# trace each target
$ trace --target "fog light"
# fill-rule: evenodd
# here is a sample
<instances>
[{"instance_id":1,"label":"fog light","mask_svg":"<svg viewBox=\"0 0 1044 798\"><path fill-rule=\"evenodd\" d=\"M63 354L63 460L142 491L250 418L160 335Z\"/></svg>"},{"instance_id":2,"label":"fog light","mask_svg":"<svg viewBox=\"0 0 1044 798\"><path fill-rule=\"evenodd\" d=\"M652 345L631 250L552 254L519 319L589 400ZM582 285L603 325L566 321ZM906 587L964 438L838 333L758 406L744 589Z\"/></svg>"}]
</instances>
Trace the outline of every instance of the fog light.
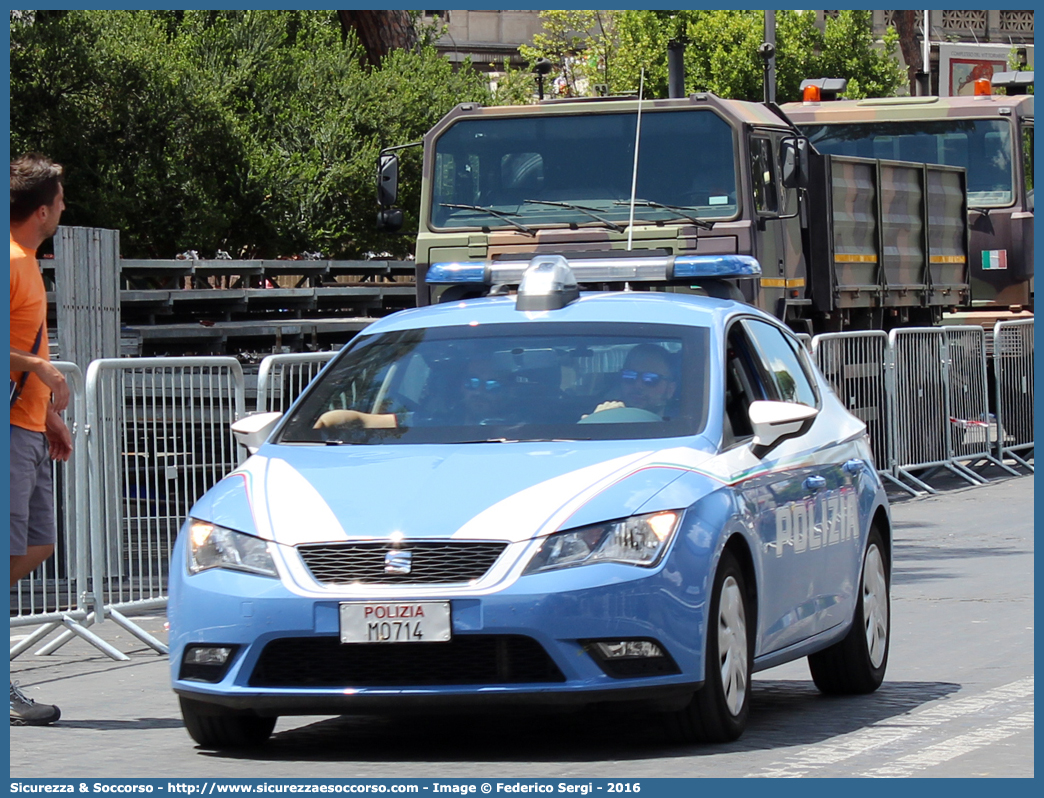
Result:
<instances>
[{"instance_id":1,"label":"fog light","mask_svg":"<svg viewBox=\"0 0 1044 798\"><path fill-rule=\"evenodd\" d=\"M239 646L231 645L194 645L187 647L184 652L180 669L179 679L212 683L220 682L225 676L231 666Z\"/></svg>"},{"instance_id":2,"label":"fog light","mask_svg":"<svg viewBox=\"0 0 1044 798\"><path fill-rule=\"evenodd\" d=\"M665 648L656 641L647 639L631 639L627 640L595 640L579 641L607 675L614 678L632 678L674 675L680 673L679 668Z\"/></svg>"},{"instance_id":3,"label":"fog light","mask_svg":"<svg viewBox=\"0 0 1044 798\"><path fill-rule=\"evenodd\" d=\"M606 660L629 658L650 658L663 657L663 653L659 646L650 641L640 640L627 640L615 642L597 642L593 644Z\"/></svg>"},{"instance_id":4,"label":"fog light","mask_svg":"<svg viewBox=\"0 0 1044 798\"><path fill-rule=\"evenodd\" d=\"M192 648L187 652L184 660L186 664L217 666L224 666L232 652L231 647L225 646L215 646L213 647L196 647Z\"/></svg>"}]
</instances>

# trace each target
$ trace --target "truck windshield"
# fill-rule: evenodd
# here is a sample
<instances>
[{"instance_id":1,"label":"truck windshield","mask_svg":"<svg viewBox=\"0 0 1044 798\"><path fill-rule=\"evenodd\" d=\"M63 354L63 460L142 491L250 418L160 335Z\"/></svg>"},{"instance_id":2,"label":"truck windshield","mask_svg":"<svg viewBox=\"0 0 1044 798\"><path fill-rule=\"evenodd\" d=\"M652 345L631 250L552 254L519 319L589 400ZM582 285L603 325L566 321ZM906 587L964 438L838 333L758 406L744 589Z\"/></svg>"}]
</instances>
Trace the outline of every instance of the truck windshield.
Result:
<instances>
[{"instance_id":1,"label":"truck windshield","mask_svg":"<svg viewBox=\"0 0 1044 798\"><path fill-rule=\"evenodd\" d=\"M952 120L939 121L893 122L801 126L817 150L822 153L870 158L930 163L964 167L967 171L968 203L974 207L1005 206L1014 203L1011 128L1007 121L1000 120Z\"/></svg>"},{"instance_id":2,"label":"truck windshield","mask_svg":"<svg viewBox=\"0 0 1044 798\"><path fill-rule=\"evenodd\" d=\"M707 406L708 328L651 324L541 323L537 332L532 325L511 324L419 329L361 337L315 381L282 430L279 443L348 444L465 443L547 440L597 440L658 438L697 434L704 426Z\"/></svg>"},{"instance_id":3,"label":"truck windshield","mask_svg":"<svg viewBox=\"0 0 1044 798\"><path fill-rule=\"evenodd\" d=\"M637 113L591 113L584 115L548 115L521 117L483 117L463 120L450 127L436 142L432 195L431 224L438 228L529 228L535 225L584 225L613 228L629 219ZM727 219L737 214L734 134L728 123L711 111L643 111L636 193L636 221L657 222L695 217L701 219Z\"/></svg>"}]
</instances>

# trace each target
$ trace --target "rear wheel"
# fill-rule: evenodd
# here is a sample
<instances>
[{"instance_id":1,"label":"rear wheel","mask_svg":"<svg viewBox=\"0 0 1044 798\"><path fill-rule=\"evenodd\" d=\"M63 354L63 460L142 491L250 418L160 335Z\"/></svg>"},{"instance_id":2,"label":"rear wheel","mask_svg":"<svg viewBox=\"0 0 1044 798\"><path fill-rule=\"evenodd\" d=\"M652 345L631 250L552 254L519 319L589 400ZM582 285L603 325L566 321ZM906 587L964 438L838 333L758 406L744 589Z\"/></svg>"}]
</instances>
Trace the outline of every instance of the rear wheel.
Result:
<instances>
[{"instance_id":1,"label":"rear wheel","mask_svg":"<svg viewBox=\"0 0 1044 798\"><path fill-rule=\"evenodd\" d=\"M750 610L744 576L734 556L727 549L722 555L713 584L708 616L710 620L707 638L704 684L685 708L670 716L670 731L678 741L714 743L734 741L743 733L749 715L753 614Z\"/></svg>"},{"instance_id":2,"label":"rear wheel","mask_svg":"<svg viewBox=\"0 0 1044 798\"><path fill-rule=\"evenodd\" d=\"M845 638L832 646L807 657L813 680L820 691L829 694L863 694L873 692L882 684L887 663L890 634L890 612L888 563L881 535L876 528L872 528L869 535L852 626Z\"/></svg>"},{"instance_id":3,"label":"rear wheel","mask_svg":"<svg viewBox=\"0 0 1044 798\"><path fill-rule=\"evenodd\" d=\"M261 717L251 714L236 712L215 705L179 697L182 715L188 732L195 742L204 748L240 748L260 746L269 738L277 721L277 717Z\"/></svg>"}]
</instances>

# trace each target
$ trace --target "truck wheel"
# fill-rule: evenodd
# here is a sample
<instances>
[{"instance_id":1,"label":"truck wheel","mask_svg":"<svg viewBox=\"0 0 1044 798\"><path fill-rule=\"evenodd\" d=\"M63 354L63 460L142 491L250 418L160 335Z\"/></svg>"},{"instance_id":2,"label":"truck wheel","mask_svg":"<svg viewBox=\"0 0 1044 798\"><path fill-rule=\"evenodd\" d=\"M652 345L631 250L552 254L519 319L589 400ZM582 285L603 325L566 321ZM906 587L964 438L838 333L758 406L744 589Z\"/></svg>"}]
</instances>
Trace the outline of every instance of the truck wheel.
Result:
<instances>
[{"instance_id":1,"label":"truck wheel","mask_svg":"<svg viewBox=\"0 0 1044 798\"><path fill-rule=\"evenodd\" d=\"M704 683L685 708L672 715L669 729L673 738L681 742L721 743L736 740L744 731L749 714L750 681L752 666L752 626L747 622L754 617L749 608L744 576L734 556L727 549L722 555L714 580L709 608Z\"/></svg>"},{"instance_id":2,"label":"truck wheel","mask_svg":"<svg viewBox=\"0 0 1044 798\"><path fill-rule=\"evenodd\" d=\"M234 712L215 705L179 697L181 710L187 731L196 743L203 747L216 749L256 747L267 741L274 728L277 718Z\"/></svg>"},{"instance_id":3,"label":"truck wheel","mask_svg":"<svg viewBox=\"0 0 1044 798\"><path fill-rule=\"evenodd\" d=\"M882 683L887 663L890 633L890 613L888 569L887 557L879 530L871 528L861 576L852 626L845 638L828 648L809 656L808 661L813 680L819 690L827 694L863 694L875 691Z\"/></svg>"}]
</instances>

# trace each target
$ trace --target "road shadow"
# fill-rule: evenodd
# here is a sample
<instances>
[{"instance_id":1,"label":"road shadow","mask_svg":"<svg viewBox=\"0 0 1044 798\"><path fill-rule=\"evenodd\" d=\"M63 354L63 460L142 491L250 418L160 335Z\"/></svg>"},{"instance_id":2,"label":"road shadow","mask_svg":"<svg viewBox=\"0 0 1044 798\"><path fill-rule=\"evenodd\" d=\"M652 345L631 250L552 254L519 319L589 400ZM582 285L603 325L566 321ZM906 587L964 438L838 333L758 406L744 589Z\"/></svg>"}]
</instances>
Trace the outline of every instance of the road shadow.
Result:
<instances>
[{"instance_id":1,"label":"road shadow","mask_svg":"<svg viewBox=\"0 0 1044 798\"><path fill-rule=\"evenodd\" d=\"M196 750L206 758L299 762L442 763L447 762L577 762L630 761L778 749L818 743L904 714L960 690L959 684L936 682L887 682L873 695L838 698L821 695L810 681L753 681L750 725L739 742L727 745L677 745L668 738L661 718L651 714L597 707L566 713L529 714L516 711L471 715L421 714L399 717L341 716L275 734L266 746L249 752Z\"/></svg>"}]
</instances>

